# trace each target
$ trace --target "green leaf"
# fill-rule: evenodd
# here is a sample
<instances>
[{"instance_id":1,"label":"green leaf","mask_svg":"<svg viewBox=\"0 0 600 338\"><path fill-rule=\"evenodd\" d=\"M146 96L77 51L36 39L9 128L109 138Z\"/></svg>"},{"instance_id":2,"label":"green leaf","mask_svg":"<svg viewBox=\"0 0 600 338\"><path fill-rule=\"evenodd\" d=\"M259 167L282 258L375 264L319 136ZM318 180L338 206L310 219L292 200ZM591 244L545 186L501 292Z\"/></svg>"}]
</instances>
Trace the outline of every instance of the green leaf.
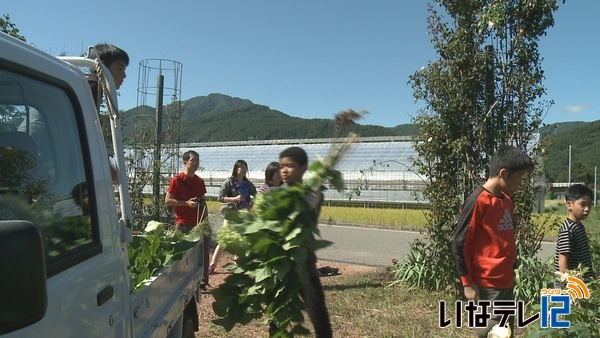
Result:
<instances>
[{"instance_id":1,"label":"green leaf","mask_svg":"<svg viewBox=\"0 0 600 338\"><path fill-rule=\"evenodd\" d=\"M269 250L271 246L277 244L277 242L269 238L263 238L257 242L253 245L251 250L255 253L259 255L266 254Z\"/></svg>"},{"instance_id":2,"label":"green leaf","mask_svg":"<svg viewBox=\"0 0 600 338\"><path fill-rule=\"evenodd\" d=\"M261 269L257 269L255 272L255 282L258 283L264 280L273 276L273 274L270 267L265 267Z\"/></svg>"},{"instance_id":3,"label":"green leaf","mask_svg":"<svg viewBox=\"0 0 600 338\"><path fill-rule=\"evenodd\" d=\"M308 284L309 280L309 276L307 268L305 264L297 264L294 266L294 270L298 276L300 284Z\"/></svg>"},{"instance_id":4,"label":"green leaf","mask_svg":"<svg viewBox=\"0 0 600 338\"><path fill-rule=\"evenodd\" d=\"M274 258L270 260L266 263L275 273L276 278L279 280L284 280L291 267L291 263L288 261L288 257L284 255L285 256L279 256Z\"/></svg>"},{"instance_id":5,"label":"green leaf","mask_svg":"<svg viewBox=\"0 0 600 338\"><path fill-rule=\"evenodd\" d=\"M297 247L289 250L290 256L290 258L294 261L299 264L304 264L307 258L307 254L304 248Z\"/></svg>"},{"instance_id":6,"label":"green leaf","mask_svg":"<svg viewBox=\"0 0 600 338\"><path fill-rule=\"evenodd\" d=\"M324 171L325 169L325 168L324 164L320 161L313 161L309 166L308 170L314 172Z\"/></svg>"},{"instance_id":7,"label":"green leaf","mask_svg":"<svg viewBox=\"0 0 600 338\"><path fill-rule=\"evenodd\" d=\"M285 251L288 251L294 248L298 248L301 247L297 244L289 242L287 242L283 244L282 247Z\"/></svg>"},{"instance_id":8,"label":"green leaf","mask_svg":"<svg viewBox=\"0 0 600 338\"><path fill-rule=\"evenodd\" d=\"M241 228L244 230L239 232L247 235L257 233L263 230L268 230L273 232L277 232L280 230L281 226L279 221L263 221L257 220L249 225L247 224L242 225Z\"/></svg>"},{"instance_id":9,"label":"green leaf","mask_svg":"<svg viewBox=\"0 0 600 338\"><path fill-rule=\"evenodd\" d=\"M265 265L271 266L281 261L285 261L287 258L287 256L285 255L281 255L272 258L265 262Z\"/></svg>"},{"instance_id":10,"label":"green leaf","mask_svg":"<svg viewBox=\"0 0 600 338\"><path fill-rule=\"evenodd\" d=\"M302 233L302 229L300 228L296 228L292 230L285 238L286 241L290 241Z\"/></svg>"},{"instance_id":11,"label":"green leaf","mask_svg":"<svg viewBox=\"0 0 600 338\"><path fill-rule=\"evenodd\" d=\"M252 295L263 294L264 289L262 285L258 284L254 284L256 285L252 285L247 291L247 295Z\"/></svg>"},{"instance_id":12,"label":"green leaf","mask_svg":"<svg viewBox=\"0 0 600 338\"><path fill-rule=\"evenodd\" d=\"M341 172L333 169L330 169L330 184L339 192L341 192L344 188L344 183Z\"/></svg>"}]
</instances>

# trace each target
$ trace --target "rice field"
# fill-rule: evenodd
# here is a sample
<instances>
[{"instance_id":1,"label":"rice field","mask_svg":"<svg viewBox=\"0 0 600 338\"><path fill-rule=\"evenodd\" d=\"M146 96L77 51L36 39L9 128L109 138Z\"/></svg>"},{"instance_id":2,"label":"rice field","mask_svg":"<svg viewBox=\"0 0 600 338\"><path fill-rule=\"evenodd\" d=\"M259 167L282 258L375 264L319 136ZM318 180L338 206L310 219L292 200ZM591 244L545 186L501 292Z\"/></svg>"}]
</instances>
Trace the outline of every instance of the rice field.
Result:
<instances>
[{"instance_id":1,"label":"rice field","mask_svg":"<svg viewBox=\"0 0 600 338\"><path fill-rule=\"evenodd\" d=\"M422 209L371 208L357 207L332 206L323 206L320 216L320 221L324 223L335 224L356 225L389 229L410 229L414 230L425 229L427 225L427 216L428 210ZM564 201L554 200L546 200L546 213L539 213L533 214L532 220L539 226L544 228L544 232L546 236L551 238L556 236L559 228L567 215L567 211L565 206ZM594 208L588 218L583 222L586 228L590 232L600 232L600 208ZM220 205L217 201L209 201L208 206L210 211L218 212Z\"/></svg>"}]
</instances>

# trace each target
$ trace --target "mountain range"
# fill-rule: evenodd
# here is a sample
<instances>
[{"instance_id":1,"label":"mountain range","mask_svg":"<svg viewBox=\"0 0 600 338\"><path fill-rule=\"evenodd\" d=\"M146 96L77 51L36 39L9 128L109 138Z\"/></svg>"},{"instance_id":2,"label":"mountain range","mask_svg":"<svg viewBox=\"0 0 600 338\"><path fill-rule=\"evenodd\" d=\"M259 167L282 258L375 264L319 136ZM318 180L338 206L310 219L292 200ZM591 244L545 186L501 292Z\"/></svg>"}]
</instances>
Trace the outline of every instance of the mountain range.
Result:
<instances>
[{"instance_id":1,"label":"mountain range","mask_svg":"<svg viewBox=\"0 0 600 338\"><path fill-rule=\"evenodd\" d=\"M183 101L179 115L175 114L172 105L166 105L163 110L163 139L168 142L170 133L169 128L180 122L180 143L187 143L261 140L331 138L336 132L343 136L352 131L361 136L410 136L418 134L418 127L412 124L403 124L393 127L360 124L360 120L354 125L341 130L336 130L333 120L320 118L308 119L293 117L264 105L256 104L249 100L216 93L197 97ZM568 181L569 155L569 144L571 148L571 182L579 182L594 183L594 168L600 161L600 154L597 150L600 146L600 121L593 122L566 122L548 125L540 128L545 150L543 162L547 180L554 182L564 182ZM146 105L125 111L123 135L130 142L147 142L153 139L156 115L155 109Z\"/></svg>"},{"instance_id":2,"label":"mountain range","mask_svg":"<svg viewBox=\"0 0 600 338\"><path fill-rule=\"evenodd\" d=\"M255 104L250 100L233 97L221 94L212 94L205 96L195 97L182 102L180 130L180 142L207 142L286 139L326 138L332 137L335 131L333 120L320 118L308 119L293 117L263 105ZM415 125L409 124L399 125L393 128L371 125L362 125L358 123L350 130L362 136L403 136L416 134L418 130ZM155 109L147 106L143 106L126 111L125 126L123 130L124 137L132 137L136 125L144 124L154 126ZM165 114L168 120L168 105ZM146 119L152 123L143 123Z\"/></svg>"}]
</instances>

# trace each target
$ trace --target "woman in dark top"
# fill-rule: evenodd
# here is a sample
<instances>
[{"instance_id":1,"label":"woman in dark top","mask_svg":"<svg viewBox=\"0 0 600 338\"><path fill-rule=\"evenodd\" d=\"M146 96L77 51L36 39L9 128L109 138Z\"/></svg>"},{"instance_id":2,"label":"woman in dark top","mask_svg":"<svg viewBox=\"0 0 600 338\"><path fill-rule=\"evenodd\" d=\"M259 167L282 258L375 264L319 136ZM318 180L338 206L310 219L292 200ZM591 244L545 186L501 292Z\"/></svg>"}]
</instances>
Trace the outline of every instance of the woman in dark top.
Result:
<instances>
[{"instance_id":1,"label":"woman in dark top","mask_svg":"<svg viewBox=\"0 0 600 338\"><path fill-rule=\"evenodd\" d=\"M248 168L247 163L243 160L239 160L235 162L231 177L226 180L221 187L219 198L223 211L230 209L234 210L245 209L250 209L252 201L257 192L255 186L248 180L246 176ZM209 274L213 274L215 270L223 250L221 246L217 245L210 264L209 267ZM228 226L228 222L225 218L223 226Z\"/></svg>"}]
</instances>

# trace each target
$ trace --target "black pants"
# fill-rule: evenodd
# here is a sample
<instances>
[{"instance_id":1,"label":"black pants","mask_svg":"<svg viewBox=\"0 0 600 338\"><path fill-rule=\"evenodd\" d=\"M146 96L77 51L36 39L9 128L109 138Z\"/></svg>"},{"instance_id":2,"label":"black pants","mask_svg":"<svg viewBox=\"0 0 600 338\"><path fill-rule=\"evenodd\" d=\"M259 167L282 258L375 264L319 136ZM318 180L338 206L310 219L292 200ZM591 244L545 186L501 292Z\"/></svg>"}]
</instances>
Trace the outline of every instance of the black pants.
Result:
<instances>
[{"instance_id":1,"label":"black pants","mask_svg":"<svg viewBox=\"0 0 600 338\"><path fill-rule=\"evenodd\" d=\"M320 280L319 273L316 267L316 259L312 260L309 256L308 263L309 277L309 283L304 285L301 290L300 294L306 306L310 321L312 322L315 333L315 337L320 338L328 338L332 337L332 331L328 311L325 302L325 298L323 288Z\"/></svg>"},{"instance_id":2,"label":"black pants","mask_svg":"<svg viewBox=\"0 0 600 338\"><path fill-rule=\"evenodd\" d=\"M314 253L309 253L309 256L307 260L307 266L309 274L309 283L304 285L303 286L300 291L300 295L305 304L308 315L314 329L315 337L320 338L332 338L332 331L328 311L325 302L325 298L323 288L320 279L320 275L316 267L316 257ZM271 334L277 331L277 326L271 322L269 324L269 329Z\"/></svg>"},{"instance_id":3,"label":"black pants","mask_svg":"<svg viewBox=\"0 0 600 338\"><path fill-rule=\"evenodd\" d=\"M513 288L503 289L493 288L489 288L479 287L479 298L482 300L487 300L491 301L500 300L507 300L511 301L514 300L514 293ZM494 325L499 324L502 316L493 316L488 320L486 328L476 328L475 331L478 338L486 338ZM511 330L511 338L514 337L514 316L510 316L508 324ZM493 313L493 307L488 309L489 313Z\"/></svg>"}]
</instances>

